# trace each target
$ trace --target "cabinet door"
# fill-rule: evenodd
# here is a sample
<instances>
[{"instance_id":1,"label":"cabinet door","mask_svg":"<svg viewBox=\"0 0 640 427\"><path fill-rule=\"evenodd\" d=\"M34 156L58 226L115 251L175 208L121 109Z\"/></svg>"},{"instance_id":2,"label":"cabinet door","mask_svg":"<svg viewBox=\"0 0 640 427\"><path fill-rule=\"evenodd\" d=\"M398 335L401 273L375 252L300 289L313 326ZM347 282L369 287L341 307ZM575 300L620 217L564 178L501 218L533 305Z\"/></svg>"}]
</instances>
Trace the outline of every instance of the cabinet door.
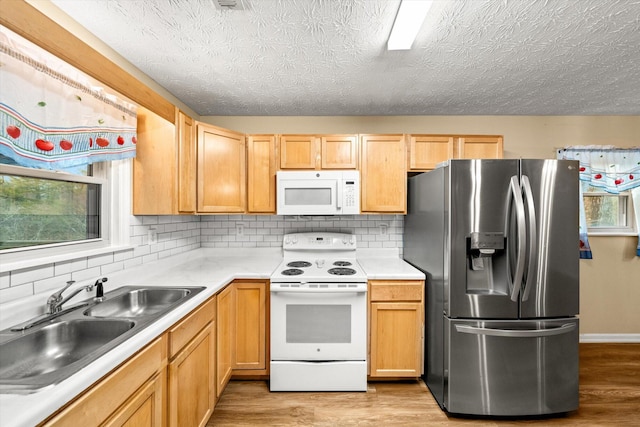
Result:
<instances>
[{"instance_id":1,"label":"cabinet door","mask_svg":"<svg viewBox=\"0 0 640 427\"><path fill-rule=\"evenodd\" d=\"M139 390L108 420L102 425L106 427L162 427L165 425L163 417L165 410L163 398L164 395L163 390L165 379L164 371L151 380Z\"/></svg>"},{"instance_id":2,"label":"cabinet door","mask_svg":"<svg viewBox=\"0 0 640 427\"><path fill-rule=\"evenodd\" d=\"M370 376L375 377L420 377L422 369L422 304L417 302L391 303L379 302L371 304L370 323Z\"/></svg>"},{"instance_id":3,"label":"cabinet door","mask_svg":"<svg viewBox=\"0 0 640 427\"><path fill-rule=\"evenodd\" d=\"M361 209L363 213L406 213L406 168L405 143L403 135L361 135Z\"/></svg>"},{"instance_id":4,"label":"cabinet door","mask_svg":"<svg viewBox=\"0 0 640 427\"><path fill-rule=\"evenodd\" d=\"M357 169L358 163L358 140L356 135L325 135L320 137L321 145L321 165L322 169Z\"/></svg>"},{"instance_id":5,"label":"cabinet door","mask_svg":"<svg viewBox=\"0 0 640 427\"><path fill-rule=\"evenodd\" d=\"M409 135L409 159L408 170L413 171L433 170L438 164L454 157L454 138L450 136L422 135Z\"/></svg>"},{"instance_id":6,"label":"cabinet door","mask_svg":"<svg viewBox=\"0 0 640 427\"><path fill-rule=\"evenodd\" d=\"M179 213L195 213L196 209L196 170L197 166L195 128L194 123L192 118L179 111L177 120L178 128L178 207Z\"/></svg>"},{"instance_id":7,"label":"cabinet door","mask_svg":"<svg viewBox=\"0 0 640 427\"><path fill-rule=\"evenodd\" d=\"M181 351L169 365L169 379L168 383L169 405L169 426L175 427L188 426L205 426L213 412L216 396L215 372L216 368L216 356L215 321L212 321Z\"/></svg>"},{"instance_id":8,"label":"cabinet door","mask_svg":"<svg viewBox=\"0 0 640 427\"><path fill-rule=\"evenodd\" d=\"M198 192L197 203L199 212L207 213L240 213L245 212L246 204L245 187L246 183L245 162L245 139L243 135L205 124L198 123L198 159L197 184Z\"/></svg>"},{"instance_id":9,"label":"cabinet door","mask_svg":"<svg viewBox=\"0 0 640 427\"><path fill-rule=\"evenodd\" d=\"M233 321L234 297L233 286L228 286L217 295L217 381L216 394L218 398L221 395L232 374L233 348L233 337L235 333L233 329L234 322Z\"/></svg>"},{"instance_id":10,"label":"cabinet door","mask_svg":"<svg viewBox=\"0 0 640 427\"><path fill-rule=\"evenodd\" d=\"M457 153L455 153L455 158L468 159L499 159L503 158L503 138L500 136L466 136L464 137L458 137L457 146Z\"/></svg>"},{"instance_id":11,"label":"cabinet door","mask_svg":"<svg viewBox=\"0 0 640 427\"><path fill-rule=\"evenodd\" d=\"M267 333L267 286L266 282L234 281L235 293L235 340L234 376L267 374Z\"/></svg>"},{"instance_id":12,"label":"cabinet door","mask_svg":"<svg viewBox=\"0 0 640 427\"><path fill-rule=\"evenodd\" d=\"M140 107L138 111L137 124L137 139L136 156L133 161L133 215L169 215L177 213L177 163L176 132L175 125L150 111Z\"/></svg>"},{"instance_id":13,"label":"cabinet door","mask_svg":"<svg viewBox=\"0 0 640 427\"><path fill-rule=\"evenodd\" d=\"M319 168L319 160L320 152L316 136L312 135L281 135L279 139L280 153L280 169L314 169Z\"/></svg>"},{"instance_id":14,"label":"cabinet door","mask_svg":"<svg viewBox=\"0 0 640 427\"><path fill-rule=\"evenodd\" d=\"M251 135L247 137L247 160L248 182L248 204L247 209L249 213L276 213L276 139L274 135Z\"/></svg>"}]
</instances>

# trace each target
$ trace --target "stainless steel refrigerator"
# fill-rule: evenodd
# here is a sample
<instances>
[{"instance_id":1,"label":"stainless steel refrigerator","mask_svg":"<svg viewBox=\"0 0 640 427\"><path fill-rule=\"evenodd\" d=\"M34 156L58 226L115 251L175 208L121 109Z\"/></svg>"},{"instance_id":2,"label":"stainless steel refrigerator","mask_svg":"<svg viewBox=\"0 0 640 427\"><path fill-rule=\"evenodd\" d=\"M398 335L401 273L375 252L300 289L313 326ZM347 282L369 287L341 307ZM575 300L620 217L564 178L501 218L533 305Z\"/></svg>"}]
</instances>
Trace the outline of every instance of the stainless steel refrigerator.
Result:
<instances>
[{"instance_id":1,"label":"stainless steel refrigerator","mask_svg":"<svg viewBox=\"0 0 640 427\"><path fill-rule=\"evenodd\" d=\"M426 318L425 381L441 408L450 413L497 416L526 416L568 412L578 408L578 340L579 281L578 226L579 217L578 162L563 160L451 160L444 166L408 179L408 213L404 222L403 259L426 273Z\"/></svg>"}]
</instances>

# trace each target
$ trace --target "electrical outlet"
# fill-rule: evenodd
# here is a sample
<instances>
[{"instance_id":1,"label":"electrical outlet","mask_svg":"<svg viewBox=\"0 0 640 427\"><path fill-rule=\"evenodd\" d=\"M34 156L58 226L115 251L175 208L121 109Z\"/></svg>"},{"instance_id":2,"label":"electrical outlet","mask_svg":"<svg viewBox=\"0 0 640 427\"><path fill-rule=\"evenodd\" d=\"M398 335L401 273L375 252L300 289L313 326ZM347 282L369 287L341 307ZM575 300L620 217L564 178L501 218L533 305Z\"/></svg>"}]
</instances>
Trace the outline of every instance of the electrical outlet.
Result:
<instances>
[{"instance_id":1,"label":"electrical outlet","mask_svg":"<svg viewBox=\"0 0 640 427\"><path fill-rule=\"evenodd\" d=\"M156 228L149 228L148 231L148 244L156 244L157 242L157 232Z\"/></svg>"},{"instance_id":2,"label":"electrical outlet","mask_svg":"<svg viewBox=\"0 0 640 427\"><path fill-rule=\"evenodd\" d=\"M382 235L386 235L388 231L388 224L381 224L379 225L380 229L380 234Z\"/></svg>"},{"instance_id":3,"label":"electrical outlet","mask_svg":"<svg viewBox=\"0 0 640 427\"><path fill-rule=\"evenodd\" d=\"M245 224L243 223L236 223L236 235L238 236L242 236L244 233L244 228Z\"/></svg>"}]
</instances>

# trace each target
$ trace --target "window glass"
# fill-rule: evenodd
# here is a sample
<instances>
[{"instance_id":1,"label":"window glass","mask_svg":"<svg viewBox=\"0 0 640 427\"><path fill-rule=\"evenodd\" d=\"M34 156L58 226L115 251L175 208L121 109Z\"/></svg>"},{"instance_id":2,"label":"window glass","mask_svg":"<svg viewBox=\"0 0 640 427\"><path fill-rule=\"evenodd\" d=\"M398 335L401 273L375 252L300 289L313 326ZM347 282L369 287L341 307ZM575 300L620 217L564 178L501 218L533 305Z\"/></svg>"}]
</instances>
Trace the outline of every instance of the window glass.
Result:
<instances>
[{"instance_id":1,"label":"window glass","mask_svg":"<svg viewBox=\"0 0 640 427\"><path fill-rule=\"evenodd\" d=\"M604 231L611 232L633 232L634 228L632 210L632 201L630 192L623 192L619 194L613 194L605 192L598 188L587 185L583 186L583 196L585 212L588 230L592 232Z\"/></svg>"},{"instance_id":2,"label":"window glass","mask_svg":"<svg viewBox=\"0 0 640 427\"><path fill-rule=\"evenodd\" d=\"M2 173L0 177L0 204L2 208L0 215L0 250L87 240L100 238L100 212L101 188L99 184L14 175Z\"/></svg>"}]
</instances>

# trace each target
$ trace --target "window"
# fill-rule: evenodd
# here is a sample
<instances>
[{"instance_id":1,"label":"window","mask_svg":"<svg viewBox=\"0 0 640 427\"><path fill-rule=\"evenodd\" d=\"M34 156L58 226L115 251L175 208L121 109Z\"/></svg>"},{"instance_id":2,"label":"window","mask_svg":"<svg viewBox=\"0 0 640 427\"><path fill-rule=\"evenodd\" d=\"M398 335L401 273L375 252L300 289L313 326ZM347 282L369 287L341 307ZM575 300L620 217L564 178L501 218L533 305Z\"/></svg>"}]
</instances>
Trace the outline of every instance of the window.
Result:
<instances>
[{"instance_id":1,"label":"window","mask_svg":"<svg viewBox=\"0 0 640 427\"><path fill-rule=\"evenodd\" d=\"M73 173L48 171L3 164L0 159L0 256L2 260L0 267L2 271L53 262L53 258L64 259L72 258L79 253L85 256L107 252L129 244L131 160L124 160L96 163L83 170L74 170Z\"/></svg>"},{"instance_id":2,"label":"window","mask_svg":"<svg viewBox=\"0 0 640 427\"><path fill-rule=\"evenodd\" d=\"M12 250L102 239L106 227L102 225L103 189L104 180L96 177L44 171L18 167L2 166L0 177L0 203L2 207L0 214L0 251Z\"/></svg>"},{"instance_id":3,"label":"window","mask_svg":"<svg viewBox=\"0 0 640 427\"><path fill-rule=\"evenodd\" d=\"M589 234L628 234L632 235L636 234L635 230L632 195L630 191L621 192L620 194L612 194L586 184L583 193L586 221Z\"/></svg>"}]
</instances>

